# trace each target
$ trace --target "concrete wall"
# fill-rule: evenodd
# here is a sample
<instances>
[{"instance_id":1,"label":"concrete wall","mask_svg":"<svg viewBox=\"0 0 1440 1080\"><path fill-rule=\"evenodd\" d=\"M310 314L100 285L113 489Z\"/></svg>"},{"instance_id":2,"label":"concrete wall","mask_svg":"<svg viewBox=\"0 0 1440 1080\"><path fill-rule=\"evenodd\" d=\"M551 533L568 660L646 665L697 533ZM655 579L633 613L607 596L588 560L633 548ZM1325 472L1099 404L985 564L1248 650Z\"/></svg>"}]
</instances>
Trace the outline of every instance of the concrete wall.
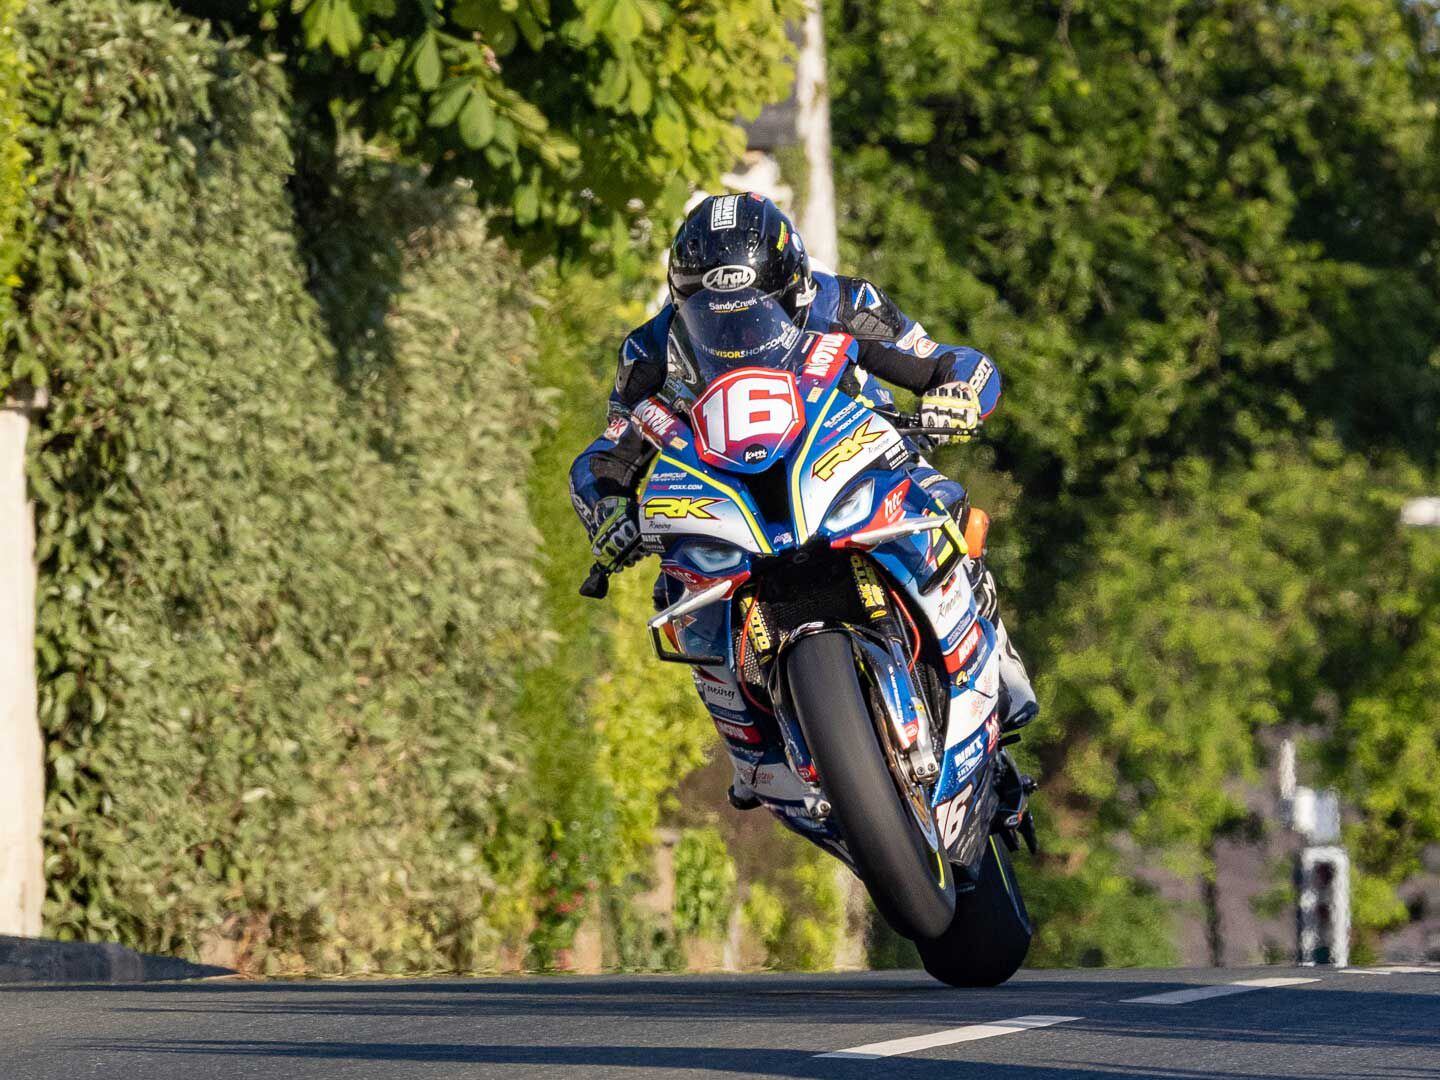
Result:
<instances>
[{"instance_id":1,"label":"concrete wall","mask_svg":"<svg viewBox=\"0 0 1440 1080\"><path fill-rule=\"evenodd\" d=\"M0 409L0 935L39 935L45 887L42 870L41 826L43 807L43 746L38 726L34 658L35 580L33 510L28 498L24 470L31 401L6 401Z\"/></svg>"}]
</instances>

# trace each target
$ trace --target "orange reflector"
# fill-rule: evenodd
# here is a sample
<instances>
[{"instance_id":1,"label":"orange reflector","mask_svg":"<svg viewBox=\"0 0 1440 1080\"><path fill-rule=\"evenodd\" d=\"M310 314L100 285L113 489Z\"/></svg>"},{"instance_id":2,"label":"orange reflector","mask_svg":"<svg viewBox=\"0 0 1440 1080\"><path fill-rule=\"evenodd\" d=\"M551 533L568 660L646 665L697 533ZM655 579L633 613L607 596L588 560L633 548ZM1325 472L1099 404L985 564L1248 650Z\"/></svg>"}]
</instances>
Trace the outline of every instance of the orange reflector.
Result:
<instances>
[{"instance_id":1,"label":"orange reflector","mask_svg":"<svg viewBox=\"0 0 1440 1080\"><path fill-rule=\"evenodd\" d=\"M971 507L967 516L965 532L966 545L972 558L982 558L986 551L986 545L991 519L987 513L976 507Z\"/></svg>"}]
</instances>

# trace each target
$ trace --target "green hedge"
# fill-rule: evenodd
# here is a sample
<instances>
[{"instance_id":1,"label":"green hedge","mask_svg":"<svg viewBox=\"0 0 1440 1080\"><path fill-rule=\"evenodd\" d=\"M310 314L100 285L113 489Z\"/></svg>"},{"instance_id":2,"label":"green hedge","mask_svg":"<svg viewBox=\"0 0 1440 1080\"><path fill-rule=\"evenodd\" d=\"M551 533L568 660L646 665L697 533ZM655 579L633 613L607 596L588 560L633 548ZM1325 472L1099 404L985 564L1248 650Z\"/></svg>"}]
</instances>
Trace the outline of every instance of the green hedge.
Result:
<instances>
[{"instance_id":1,"label":"green hedge","mask_svg":"<svg viewBox=\"0 0 1440 1080\"><path fill-rule=\"evenodd\" d=\"M217 42L162 3L62 0L32 7L21 24L32 72L35 243L30 280L20 293L19 358L42 367L55 401L36 437L32 474L40 536L39 669L48 755L48 932L67 938L115 938L146 949L192 952L215 940L264 971L488 966L533 867L498 830L524 776L515 740L497 722L518 700L518 660L543 653L531 553L537 540L525 503L531 439L546 415L525 374L531 327L519 269L455 192L427 188L402 169L358 157L298 174L284 78L273 64Z\"/></svg>"},{"instance_id":2,"label":"green hedge","mask_svg":"<svg viewBox=\"0 0 1440 1080\"><path fill-rule=\"evenodd\" d=\"M23 252L24 190L26 156L20 137L24 114L21 96L24 83L24 70L16 45L14 25L24 0L0 0L0 343L4 340L12 309L10 293L19 282L17 274ZM0 366L0 393L8 384L12 375L5 366Z\"/></svg>"}]
</instances>

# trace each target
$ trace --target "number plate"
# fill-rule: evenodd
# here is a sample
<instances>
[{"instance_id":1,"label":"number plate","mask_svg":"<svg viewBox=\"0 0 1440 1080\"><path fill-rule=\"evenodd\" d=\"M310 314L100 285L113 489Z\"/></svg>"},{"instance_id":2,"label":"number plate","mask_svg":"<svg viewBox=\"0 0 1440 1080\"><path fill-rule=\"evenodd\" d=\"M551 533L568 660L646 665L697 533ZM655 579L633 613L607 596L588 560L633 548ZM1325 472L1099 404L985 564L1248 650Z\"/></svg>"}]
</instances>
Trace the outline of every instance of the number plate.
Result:
<instances>
[{"instance_id":1,"label":"number plate","mask_svg":"<svg viewBox=\"0 0 1440 1080\"><path fill-rule=\"evenodd\" d=\"M698 456L708 464L739 472L758 472L787 447L804 427L803 410L794 376L788 372L757 368L744 368L727 374L714 381L691 409Z\"/></svg>"}]
</instances>

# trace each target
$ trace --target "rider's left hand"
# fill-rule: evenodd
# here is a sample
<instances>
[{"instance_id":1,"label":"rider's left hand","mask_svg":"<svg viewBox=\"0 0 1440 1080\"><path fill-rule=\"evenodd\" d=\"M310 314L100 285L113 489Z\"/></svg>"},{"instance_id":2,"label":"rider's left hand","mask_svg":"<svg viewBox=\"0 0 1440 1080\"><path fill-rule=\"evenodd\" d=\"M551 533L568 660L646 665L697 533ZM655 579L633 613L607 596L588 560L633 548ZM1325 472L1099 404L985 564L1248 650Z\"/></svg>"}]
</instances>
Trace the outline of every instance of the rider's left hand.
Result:
<instances>
[{"instance_id":1,"label":"rider's left hand","mask_svg":"<svg viewBox=\"0 0 1440 1080\"><path fill-rule=\"evenodd\" d=\"M936 387L925 393L921 401L921 419L923 427L943 430L928 434L939 442L968 441L974 437L982 423L979 398L975 390L966 382L956 381Z\"/></svg>"}]
</instances>

